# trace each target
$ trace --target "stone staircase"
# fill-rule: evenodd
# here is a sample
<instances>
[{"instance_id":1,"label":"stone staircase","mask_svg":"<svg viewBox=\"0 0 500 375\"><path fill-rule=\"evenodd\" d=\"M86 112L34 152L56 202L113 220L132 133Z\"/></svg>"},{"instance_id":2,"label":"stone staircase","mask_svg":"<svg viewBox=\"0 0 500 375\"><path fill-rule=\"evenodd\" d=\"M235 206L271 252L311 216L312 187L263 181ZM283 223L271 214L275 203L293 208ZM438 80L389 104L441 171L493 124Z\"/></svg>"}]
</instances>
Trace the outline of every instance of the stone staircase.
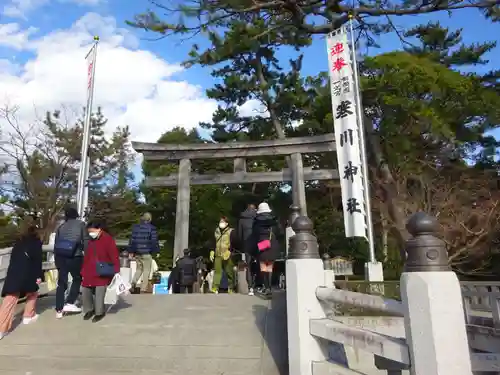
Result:
<instances>
[{"instance_id":1,"label":"stone staircase","mask_svg":"<svg viewBox=\"0 0 500 375\"><path fill-rule=\"evenodd\" d=\"M284 375L288 373L286 322L286 302L284 293L277 293L271 301L243 295L208 295L204 294L182 295L131 295L111 309L104 320L95 324L83 321L81 315L69 316L56 321L53 309L54 299L50 296L41 299L39 305L40 318L35 324L26 326L18 325L12 333L0 341L0 375L110 375L114 374L211 375L255 375Z\"/></svg>"}]
</instances>

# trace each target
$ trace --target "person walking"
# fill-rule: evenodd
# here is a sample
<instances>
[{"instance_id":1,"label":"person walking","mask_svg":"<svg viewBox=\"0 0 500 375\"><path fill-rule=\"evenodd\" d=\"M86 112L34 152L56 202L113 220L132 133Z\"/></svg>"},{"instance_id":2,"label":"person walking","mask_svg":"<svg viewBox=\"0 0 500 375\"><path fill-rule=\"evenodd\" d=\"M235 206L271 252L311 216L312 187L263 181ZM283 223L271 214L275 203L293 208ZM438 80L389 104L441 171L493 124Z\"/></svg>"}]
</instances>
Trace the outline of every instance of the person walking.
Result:
<instances>
[{"instance_id":1,"label":"person walking","mask_svg":"<svg viewBox=\"0 0 500 375\"><path fill-rule=\"evenodd\" d=\"M0 309L0 341L8 334L11 329L14 315L17 304L21 295L26 295L26 302L23 317L22 324L29 324L35 322L38 317L35 310L39 286L41 282L43 273L42 268L42 242L38 236L37 229L34 218L30 216L23 220L21 227L21 232L19 237L16 241L12 250L9 264L1 295L3 299Z\"/></svg>"},{"instance_id":2,"label":"person walking","mask_svg":"<svg viewBox=\"0 0 500 375\"><path fill-rule=\"evenodd\" d=\"M172 269L168 279L168 290L173 294L178 294L180 293L180 289L179 278L180 280L178 264L179 257L178 256L174 263L174 267Z\"/></svg>"},{"instance_id":3,"label":"person walking","mask_svg":"<svg viewBox=\"0 0 500 375\"><path fill-rule=\"evenodd\" d=\"M214 275L211 292L218 294L222 278L223 272L225 273L228 283L228 293L232 293L235 287L234 283L235 279L232 258L231 260L232 253L238 241L237 232L230 228L228 220L226 217L221 217L219 224L214 234L215 240L214 249L210 253L210 259L214 264Z\"/></svg>"},{"instance_id":4,"label":"person walking","mask_svg":"<svg viewBox=\"0 0 500 375\"><path fill-rule=\"evenodd\" d=\"M142 275L142 281L140 289L140 293L146 293L153 262L153 256L159 254L160 249L156 227L151 224L152 215L147 212L142 215L140 223L133 226L128 249L131 259L135 259L137 267L132 280L132 289L133 293L137 293L137 284Z\"/></svg>"},{"instance_id":5,"label":"person walking","mask_svg":"<svg viewBox=\"0 0 500 375\"><path fill-rule=\"evenodd\" d=\"M238 235L241 247L245 254L246 272L247 283L249 289L248 293L250 296L254 296L254 291L257 275L254 271L254 263L256 259L254 249L251 242L253 225L256 214L256 208L254 204L249 204L246 210L241 213L238 223Z\"/></svg>"},{"instance_id":6,"label":"person walking","mask_svg":"<svg viewBox=\"0 0 500 375\"><path fill-rule=\"evenodd\" d=\"M81 279L81 269L83 261L83 257L87 240L87 233L85 223L78 219L79 214L75 207L68 207L65 211L65 222L59 226L56 232L54 247L55 264L58 271L58 277L56 293L56 318L61 319L64 313L80 313L81 309L75 303L80 293ZM65 294L68 287L68 276L71 275L72 280L69 292L65 299Z\"/></svg>"},{"instance_id":7,"label":"person walking","mask_svg":"<svg viewBox=\"0 0 500 375\"><path fill-rule=\"evenodd\" d=\"M92 322L98 322L104 318L105 314L105 296L107 288L114 276L120 272L119 252L113 237L105 231L103 223L97 221L93 221L87 225L88 233L90 238L87 249L84 256L82 271L82 305L84 314L83 319L88 320L92 319Z\"/></svg>"},{"instance_id":8,"label":"person walking","mask_svg":"<svg viewBox=\"0 0 500 375\"><path fill-rule=\"evenodd\" d=\"M281 229L278 221L267 203L264 202L259 204L254 222L252 233L254 247L257 253L257 257L264 287L262 294L267 295L271 295L272 278L272 274L275 260L280 256L280 247L278 239L278 236L281 236Z\"/></svg>"},{"instance_id":9,"label":"person walking","mask_svg":"<svg viewBox=\"0 0 500 375\"><path fill-rule=\"evenodd\" d=\"M178 268L179 275L179 279L180 293L193 293L193 286L197 279L197 267L196 260L190 257L190 253L189 249L184 249L183 256L178 261L176 265Z\"/></svg>"}]
</instances>

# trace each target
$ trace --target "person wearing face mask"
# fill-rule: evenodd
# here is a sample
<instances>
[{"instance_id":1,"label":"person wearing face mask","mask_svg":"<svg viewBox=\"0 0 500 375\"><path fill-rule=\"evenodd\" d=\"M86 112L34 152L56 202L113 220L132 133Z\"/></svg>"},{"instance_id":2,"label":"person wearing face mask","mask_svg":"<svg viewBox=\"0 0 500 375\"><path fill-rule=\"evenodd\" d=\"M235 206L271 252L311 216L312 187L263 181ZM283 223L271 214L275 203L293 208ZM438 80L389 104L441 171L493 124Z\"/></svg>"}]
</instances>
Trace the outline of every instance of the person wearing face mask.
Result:
<instances>
[{"instance_id":1,"label":"person wearing face mask","mask_svg":"<svg viewBox=\"0 0 500 375\"><path fill-rule=\"evenodd\" d=\"M115 274L119 273L120 269L119 258L119 252L115 242L111 235L104 231L104 224L98 221L93 221L87 225L88 234L90 238L87 249L84 256L82 271L82 304L84 316L83 320L91 320L95 323L103 319L105 315L105 305L104 301L107 287L111 282Z\"/></svg>"},{"instance_id":2,"label":"person wearing face mask","mask_svg":"<svg viewBox=\"0 0 500 375\"><path fill-rule=\"evenodd\" d=\"M234 265L231 258L232 253L238 241L237 234L229 225L228 219L226 217L222 217L216 230L215 231L215 244L214 249L210 253L210 259L214 264L214 277L212 285L212 292L216 294L218 293L223 273L225 273L228 281L228 293L231 293L234 289L235 285L234 284L235 278L233 269Z\"/></svg>"}]
</instances>

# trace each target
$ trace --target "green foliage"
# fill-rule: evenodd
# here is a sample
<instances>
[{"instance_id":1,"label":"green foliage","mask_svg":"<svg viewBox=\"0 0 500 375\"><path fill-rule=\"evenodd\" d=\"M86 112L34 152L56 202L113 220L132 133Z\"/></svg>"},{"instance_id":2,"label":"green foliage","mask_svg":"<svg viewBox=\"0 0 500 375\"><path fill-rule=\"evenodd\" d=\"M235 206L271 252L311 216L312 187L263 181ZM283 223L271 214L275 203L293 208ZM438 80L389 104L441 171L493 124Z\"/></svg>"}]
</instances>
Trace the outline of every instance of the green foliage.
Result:
<instances>
[{"instance_id":1,"label":"green foliage","mask_svg":"<svg viewBox=\"0 0 500 375\"><path fill-rule=\"evenodd\" d=\"M224 190L219 186L193 186L191 190L190 223L190 247L201 255L208 255L209 247L213 237L213 233L221 215L231 216L231 200L226 198ZM167 241L162 251L163 263L171 262L173 251L176 205L177 193L176 188L149 188L143 185L141 191L146 199L148 211L153 214L153 223L158 227L160 239ZM179 144L203 142L196 130L189 132L182 128L175 128L160 137L158 143L170 143ZM163 163L143 162L143 171L145 176L162 176L177 173L177 165L173 163ZM203 161L199 162L193 161L192 166L193 173L209 173L222 168L220 163Z\"/></svg>"},{"instance_id":2,"label":"green foliage","mask_svg":"<svg viewBox=\"0 0 500 375\"><path fill-rule=\"evenodd\" d=\"M386 278L397 279L401 271L400 251L405 235L404 220L407 214L418 209L441 213L442 217L462 217L466 210L449 211L466 205L464 196L450 191L447 197L442 193L457 183L454 176L473 176L468 181L482 181L476 184L466 183L477 194L484 189L484 175L476 173L465 164L465 159L476 162L475 168L494 168L497 142L489 133L499 125L499 99L494 72L484 76L459 72L454 68L484 63L483 55L494 47L494 43L464 46L461 41L461 31L452 32L433 23L407 31L406 38L416 37L420 44L407 49L364 59L360 66L365 110L374 126L369 132L375 238L378 259L385 259ZM263 29L272 29L274 18L257 19L245 12L219 20L220 33L208 28L209 48L203 51L195 45L186 64L215 67L212 74L218 81L206 94L220 103L211 123L200 125L212 132L212 141L257 140L288 136L301 136L328 133L333 130L329 78L326 71L312 77L301 77L301 56L284 65L277 57L280 46L290 45L300 48L309 44L308 34L284 36L279 28L262 34ZM200 246L209 241L220 211L234 219L238 211L231 208L231 202L238 194L249 202L246 193L253 193L254 201L267 200L282 220L287 218L291 197L282 184L255 184L250 190L245 186L192 188L190 243ZM321 251L352 258L356 265L362 265L368 258L367 243L362 240L345 239L340 192L336 182L311 182L306 184L309 215L314 221ZM487 247L490 240L479 236L464 238L456 232L461 225L470 225L469 221L451 224L448 219L443 222L443 234L449 241L449 254L460 254L460 268L463 272L471 265L462 265L463 251L477 264L474 249ZM169 238L173 242L175 189L163 189L145 196L152 207L172 214L162 227L170 229ZM314 168L336 168L334 155L305 155L305 164ZM260 171L282 169L286 164L277 158L259 158L247 164ZM197 135L177 129L166 134L162 141L177 143L201 141ZM231 164L223 160L203 162L203 173L230 172ZM476 221L494 231L496 220L488 221L482 213L475 212ZM175 172L176 166L166 165L154 169L155 175ZM242 111L242 106L253 102L256 112ZM450 207L448 198L459 201ZM185 32L189 30L179 28L175 32ZM398 209L405 215L395 216ZM357 267L357 273L363 273L362 268Z\"/></svg>"},{"instance_id":3,"label":"green foliage","mask_svg":"<svg viewBox=\"0 0 500 375\"><path fill-rule=\"evenodd\" d=\"M475 8L484 14L485 18L495 21L499 21L500 9L497 3L485 0L443 2L438 0L429 0L424 3L416 0L407 0L382 3L376 0L360 2L344 3L310 0L296 1L292 0L257 2L250 0L191 0L174 5L167 5L166 1L152 1L155 8L169 19L169 22L162 20L155 12L151 11L136 15L134 21L126 22L131 26L166 35L176 34L189 36L201 33L211 36L242 20L263 26L261 32L249 33L254 39L265 37L278 43L288 43L288 39L301 40L316 34L327 34L347 23L352 15L356 19L357 27L370 45L377 45L372 35L378 35L396 30L393 17L410 16L453 11L464 8ZM242 43L241 49L249 47L250 43Z\"/></svg>"},{"instance_id":4,"label":"green foliage","mask_svg":"<svg viewBox=\"0 0 500 375\"><path fill-rule=\"evenodd\" d=\"M15 239L17 232L17 226L13 222L11 215L6 214L3 210L0 210L0 248L11 247ZM7 202L7 198L0 198L0 206Z\"/></svg>"},{"instance_id":5,"label":"green foliage","mask_svg":"<svg viewBox=\"0 0 500 375\"><path fill-rule=\"evenodd\" d=\"M418 173L426 166L418 161L434 157L434 161L469 156L480 147L496 144L495 138L485 134L498 126L500 118L499 104L500 100L495 92L483 86L480 77L462 74L427 58L405 52L394 52L365 59L363 66L363 102L377 125L377 133L384 142L384 149L387 162L393 167L404 168L409 172ZM405 155L403 160L400 155Z\"/></svg>"},{"instance_id":6,"label":"green foliage","mask_svg":"<svg viewBox=\"0 0 500 375\"><path fill-rule=\"evenodd\" d=\"M80 167L80 153L82 137L83 119L77 119L75 124L66 123L66 117L58 111L47 113L43 122L32 128L18 122L15 111L4 111L2 129L4 138L8 141L1 144L0 149L8 156L5 160L4 175L8 180L0 183L0 194L7 199L6 204L10 206L17 218L31 213L37 215L46 240L57 224L63 210L67 203L73 201L76 193L78 171ZM128 183L131 177L128 166L132 159L129 143L129 131L127 127L117 129L110 139L105 136L104 128L107 121L99 108L91 117L91 132L90 155L91 164L89 176L90 194L89 200L101 201L115 208L101 213L106 215L120 227L120 220L130 223L130 218L117 220L118 217L133 214L129 206L120 202L121 196L136 208L138 198L136 193L131 193Z\"/></svg>"}]
</instances>

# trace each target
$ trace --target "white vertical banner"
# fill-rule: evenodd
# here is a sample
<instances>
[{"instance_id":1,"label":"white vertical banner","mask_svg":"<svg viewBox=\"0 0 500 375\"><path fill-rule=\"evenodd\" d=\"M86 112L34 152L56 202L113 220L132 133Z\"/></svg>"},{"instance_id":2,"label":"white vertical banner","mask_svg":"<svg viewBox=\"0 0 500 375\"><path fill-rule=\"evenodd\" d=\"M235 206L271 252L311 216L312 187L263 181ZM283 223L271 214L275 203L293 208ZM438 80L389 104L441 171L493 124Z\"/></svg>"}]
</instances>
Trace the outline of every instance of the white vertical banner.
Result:
<instances>
[{"instance_id":1,"label":"white vertical banner","mask_svg":"<svg viewBox=\"0 0 500 375\"><path fill-rule=\"evenodd\" d=\"M367 226L365 206L365 195L363 181L363 172L360 140L359 136L360 128L360 121L356 105L356 97L354 75L350 48L346 29L343 27L336 30L327 36L327 46L332 103L332 110L334 122L334 129L343 206L345 231L346 237L362 237L367 238Z\"/></svg>"},{"instance_id":2,"label":"white vertical banner","mask_svg":"<svg viewBox=\"0 0 500 375\"><path fill-rule=\"evenodd\" d=\"M82 136L81 159L81 163L78 176L77 205L79 214L83 217L87 209L88 203L88 199L90 158L89 151L90 147L91 125L91 119L93 99L95 74L95 68L97 49L99 38L95 37L95 42L85 58L87 63L87 99L85 113L85 118Z\"/></svg>"}]
</instances>

